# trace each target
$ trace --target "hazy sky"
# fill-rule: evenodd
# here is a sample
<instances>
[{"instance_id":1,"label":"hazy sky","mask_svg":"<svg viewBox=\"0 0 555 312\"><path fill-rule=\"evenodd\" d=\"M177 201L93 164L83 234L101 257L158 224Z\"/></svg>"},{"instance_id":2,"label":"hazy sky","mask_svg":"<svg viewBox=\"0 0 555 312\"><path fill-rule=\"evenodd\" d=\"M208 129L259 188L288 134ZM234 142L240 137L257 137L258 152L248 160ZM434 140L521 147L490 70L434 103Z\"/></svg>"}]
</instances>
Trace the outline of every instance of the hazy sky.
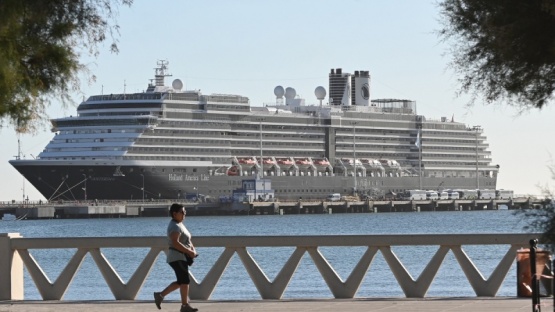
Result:
<instances>
[{"instance_id":1,"label":"hazy sky","mask_svg":"<svg viewBox=\"0 0 555 312\"><path fill-rule=\"evenodd\" d=\"M484 129L492 154L492 163L500 165L498 188L511 189L518 194L540 194L539 186L553 184L548 168L555 153L554 139L555 127L553 107L518 115L518 111L502 104L486 106L480 103L470 108L465 107L468 97L457 97L458 83L454 73L448 66L450 58L447 45L441 42L435 32L440 28L437 1L361 1L284 0L276 1L241 0L200 1L136 0L131 8L121 7L118 20L120 27L119 54L111 54L106 46L97 59L83 58L97 78L95 83L81 85L83 94L75 96L77 102L90 95L116 93L142 91L153 77L157 59L168 59L171 76L166 82L180 77L187 89L200 89L204 94L215 93L239 94L249 97L252 107L275 101L273 90L275 86L294 87L309 105L317 103L313 90L320 85L328 88L328 74L331 68L342 68L344 72L367 69L372 77L371 98L395 98L416 100L418 113L430 118L452 117L470 126L479 125ZM11 128L0 128L0 201L22 198L23 188L30 199L39 199L43 197L7 162L18 153L17 137ZM36 136L21 135L21 151L27 159L39 154L53 136L48 127ZM74 106L64 111L55 100L49 117L76 115Z\"/></svg>"}]
</instances>

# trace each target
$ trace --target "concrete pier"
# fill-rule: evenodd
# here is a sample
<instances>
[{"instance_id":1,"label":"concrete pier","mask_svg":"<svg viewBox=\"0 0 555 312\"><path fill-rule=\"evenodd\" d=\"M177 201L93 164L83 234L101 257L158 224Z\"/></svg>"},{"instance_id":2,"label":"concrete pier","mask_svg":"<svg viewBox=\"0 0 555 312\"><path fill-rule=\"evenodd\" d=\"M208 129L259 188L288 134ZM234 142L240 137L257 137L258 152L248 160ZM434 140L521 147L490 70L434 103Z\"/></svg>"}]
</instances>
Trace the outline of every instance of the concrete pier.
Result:
<instances>
[{"instance_id":1,"label":"concrete pier","mask_svg":"<svg viewBox=\"0 0 555 312\"><path fill-rule=\"evenodd\" d=\"M235 215L239 214L250 215L301 214L360 213L447 211L497 210L502 205L510 209L546 208L547 203L543 200L528 198L518 198L509 200L411 200L400 200L350 201L346 200L330 202L319 200L306 199L294 201L256 202L237 203L197 202L174 200L144 201L112 201L90 202L0 202L0 220L5 215L9 214L18 219L93 218L155 217L167 216L169 207L174 202L182 203L186 208L189 215Z\"/></svg>"}]
</instances>

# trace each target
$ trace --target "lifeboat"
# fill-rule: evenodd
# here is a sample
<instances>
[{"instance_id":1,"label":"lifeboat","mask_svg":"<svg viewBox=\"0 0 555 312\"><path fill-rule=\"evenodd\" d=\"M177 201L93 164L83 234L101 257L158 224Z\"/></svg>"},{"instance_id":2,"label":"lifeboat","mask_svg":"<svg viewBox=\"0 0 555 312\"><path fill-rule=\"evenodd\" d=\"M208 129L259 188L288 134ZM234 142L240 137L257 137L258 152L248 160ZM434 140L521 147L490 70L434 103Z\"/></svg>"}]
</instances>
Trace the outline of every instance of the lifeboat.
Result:
<instances>
[{"instance_id":1,"label":"lifeboat","mask_svg":"<svg viewBox=\"0 0 555 312\"><path fill-rule=\"evenodd\" d=\"M276 163L276 161L271 158L263 158L263 164L266 165L275 165Z\"/></svg>"},{"instance_id":2,"label":"lifeboat","mask_svg":"<svg viewBox=\"0 0 555 312\"><path fill-rule=\"evenodd\" d=\"M345 166L352 166L353 164L353 163L352 159L348 158L342 158L341 161Z\"/></svg>"},{"instance_id":3,"label":"lifeboat","mask_svg":"<svg viewBox=\"0 0 555 312\"><path fill-rule=\"evenodd\" d=\"M366 167L375 168L380 168L382 167L381 162L375 159L361 159L362 164Z\"/></svg>"},{"instance_id":4,"label":"lifeboat","mask_svg":"<svg viewBox=\"0 0 555 312\"><path fill-rule=\"evenodd\" d=\"M230 167L227 171L227 175L230 176L235 176L239 175L239 171L237 167L238 166L234 166Z\"/></svg>"},{"instance_id":5,"label":"lifeboat","mask_svg":"<svg viewBox=\"0 0 555 312\"><path fill-rule=\"evenodd\" d=\"M386 168L398 169L400 168L400 164L395 160L383 159L381 159L379 160L383 167Z\"/></svg>"},{"instance_id":6,"label":"lifeboat","mask_svg":"<svg viewBox=\"0 0 555 312\"><path fill-rule=\"evenodd\" d=\"M314 162L315 165L318 166L329 166L330 164L330 162L326 159L315 159Z\"/></svg>"},{"instance_id":7,"label":"lifeboat","mask_svg":"<svg viewBox=\"0 0 555 312\"><path fill-rule=\"evenodd\" d=\"M291 159L287 158L278 158L277 161L279 165L285 166L289 166L293 165L293 161Z\"/></svg>"},{"instance_id":8,"label":"lifeboat","mask_svg":"<svg viewBox=\"0 0 555 312\"><path fill-rule=\"evenodd\" d=\"M248 158L248 157L246 158L239 158L238 161L240 164L249 165L254 165L258 162L252 158Z\"/></svg>"},{"instance_id":9,"label":"lifeboat","mask_svg":"<svg viewBox=\"0 0 555 312\"><path fill-rule=\"evenodd\" d=\"M310 161L309 160L305 158L300 158L302 159L296 159L296 164L301 165L310 165Z\"/></svg>"},{"instance_id":10,"label":"lifeboat","mask_svg":"<svg viewBox=\"0 0 555 312\"><path fill-rule=\"evenodd\" d=\"M312 164L311 160L310 160L307 158L295 158L295 164L301 168L307 168L311 166Z\"/></svg>"}]
</instances>

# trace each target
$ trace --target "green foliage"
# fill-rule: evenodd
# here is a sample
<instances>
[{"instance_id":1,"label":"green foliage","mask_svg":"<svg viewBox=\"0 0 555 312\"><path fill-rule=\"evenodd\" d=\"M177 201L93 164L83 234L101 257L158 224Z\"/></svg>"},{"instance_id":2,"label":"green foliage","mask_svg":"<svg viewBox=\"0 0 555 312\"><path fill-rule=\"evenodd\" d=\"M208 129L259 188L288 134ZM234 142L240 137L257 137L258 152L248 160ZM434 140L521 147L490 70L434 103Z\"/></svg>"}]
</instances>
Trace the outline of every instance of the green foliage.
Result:
<instances>
[{"instance_id":1,"label":"green foliage","mask_svg":"<svg viewBox=\"0 0 555 312\"><path fill-rule=\"evenodd\" d=\"M14 0L0 0L0 123L7 121L15 126L17 131L24 132L33 131L37 123L46 118L45 109L54 97L64 104L71 103L71 92L79 90L78 74L86 69L79 61L82 52L96 56L98 52L98 44L106 40L108 34L114 40L110 47L113 52L118 52L114 34L119 27L112 22L116 12L114 8L120 4L131 5L132 0Z\"/></svg>"},{"instance_id":2,"label":"green foliage","mask_svg":"<svg viewBox=\"0 0 555 312\"><path fill-rule=\"evenodd\" d=\"M555 252L555 204L553 192L547 185L541 188L542 193L545 197L545 201L543 204L544 208L540 209L529 209L517 211L515 212L521 215L528 223L523 229L534 232L540 231L542 233L541 241L553 252ZM555 179L555 164L548 167L551 173L552 179Z\"/></svg>"},{"instance_id":3,"label":"green foliage","mask_svg":"<svg viewBox=\"0 0 555 312\"><path fill-rule=\"evenodd\" d=\"M443 27L439 35L451 44L451 52L453 56L452 66L460 75L461 91L472 95L474 100L481 96L489 103L505 99L510 105L517 105L523 108L541 108L551 100L555 85L555 0L443 0L440 4Z\"/></svg>"},{"instance_id":4,"label":"green foliage","mask_svg":"<svg viewBox=\"0 0 555 312\"><path fill-rule=\"evenodd\" d=\"M535 232L540 231L542 234L540 241L553 251L553 249L555 242L555 206L552 200L548 199L546 203L545 208L539 209L532 209L520 210L515 213L520 214L529 222L524 228L524 229L531 232Z\"/></svg>"}]
</instances>

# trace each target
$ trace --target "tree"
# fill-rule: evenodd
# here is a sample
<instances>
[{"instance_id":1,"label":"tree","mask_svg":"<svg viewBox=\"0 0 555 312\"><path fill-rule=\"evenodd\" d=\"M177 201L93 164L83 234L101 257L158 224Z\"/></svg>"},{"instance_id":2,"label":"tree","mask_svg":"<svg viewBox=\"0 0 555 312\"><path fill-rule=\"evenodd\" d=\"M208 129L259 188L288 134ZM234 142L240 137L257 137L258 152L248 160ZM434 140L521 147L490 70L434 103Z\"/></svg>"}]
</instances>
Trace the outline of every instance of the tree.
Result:
<instances>
[{"instance_id":1,"label":"tree","mask_svg":"<svg viewBox=\"0 0 555 312\"><path fill-rule=\"evenodd\" d=\"M118 5L131 5L133 0L23 0L0 0L0 126L7 122L15 126L18 132L27 132L35 130L38 123L46 118L45 109L51 104L51 100L55 97L65 105L72 102L70 93L79 90L78 74L84 72L89 74L79 60L82 53L87 53L94 56L98 55L99 44L105 41L109 35L112 40L110 50L117 53L117 42L115 36L119 27L114 23Z\"/></svg>"},{"instance_id":2,"label":"tree","mask_svg":"<svg viewBox=\"0 0 555 312\"><path fill-rule=\"evenodd\" d=\"M542 232L541 241L549 249L553 252L555 252L555 204L553 194L546 186L542 191L546 198L544 203L544 208L540 209L529 209L518 211L516 213L523 215L526 220L530 220L528 224L524 226L524 229L530 231L538 231ZM552 167L550 168L554 179L555 175Z\"/></svg>"},{"instance_id":3,"label":"tree","mask_svg":"<svg viewBox=\"0 0 555 312\"><path fill-rule=\"evenodd\" d=\"M442 26L440 37L451 44L451 51L453 58L451 65L460 76L461 92L472 94L472 103L480 96L490 103L505 99L509 105L514 105L524 108L541 108L552 99L555 86L555 0L444 0L440 3Z\"/></svg>"}]
</instances>

